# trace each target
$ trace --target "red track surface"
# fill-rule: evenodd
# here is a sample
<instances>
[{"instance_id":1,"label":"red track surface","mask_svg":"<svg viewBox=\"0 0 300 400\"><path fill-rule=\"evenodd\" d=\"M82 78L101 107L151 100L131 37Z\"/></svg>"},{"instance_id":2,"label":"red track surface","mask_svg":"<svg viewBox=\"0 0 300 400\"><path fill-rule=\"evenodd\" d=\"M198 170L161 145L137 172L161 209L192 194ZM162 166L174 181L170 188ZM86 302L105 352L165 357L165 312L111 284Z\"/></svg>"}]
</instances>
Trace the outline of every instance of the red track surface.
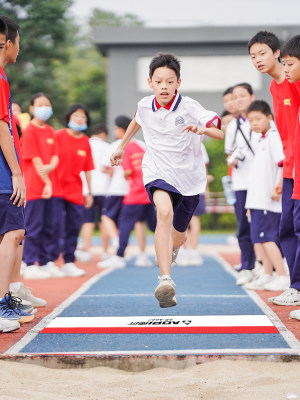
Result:
<instances>
[{"instance_id":1,"label":"red track surface","mask_svg":"<svg viewBox=\"0 0 300 400\"><path fill-rule=\"evenodd\" d=\"M47 300L48 305L42 308L38 308L38 310L33 321L29 323L23 324L19 330L10 333L0 334L0 354L2 354L21 339L25 334L43 318L51 312L77 290L87 281L93 276L101 271L95 264L100 260L95 258L89 263L75 263L81 268L86 269L86 276L75 278L61 278L41 280L23 280L26 287L30 287L34 296L41 297ZM57 266L61 263L57 262Z\"/></svg>"}]
</instances>

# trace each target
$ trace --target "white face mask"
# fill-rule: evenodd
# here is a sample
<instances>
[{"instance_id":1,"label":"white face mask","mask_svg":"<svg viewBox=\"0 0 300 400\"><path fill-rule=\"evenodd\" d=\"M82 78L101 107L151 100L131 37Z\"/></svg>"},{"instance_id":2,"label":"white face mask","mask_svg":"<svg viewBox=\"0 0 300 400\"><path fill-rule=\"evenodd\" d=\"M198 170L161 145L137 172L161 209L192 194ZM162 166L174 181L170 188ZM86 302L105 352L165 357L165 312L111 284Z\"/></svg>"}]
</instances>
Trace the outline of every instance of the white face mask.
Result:
<instances>
[{"instance_id":1,"label":"white face mask","mask_svg":"<svg viewBox=\"0 0 300 400\"><path fill-rule=\"evenodd\" d=\"M87 130L88 127L86 123L80 125L70 120L68 124L68 126L69 128L74 130L78 132L82 132L86 130Z\"/></svg>"},{"instance_id":2,"label":"white face mask","mask_svg":"<svg viewBox=\"0 0 300 400\"><path fill-rule=\"evenodd\" d=\"M53 112L52 107L48 106L43 106L39 107L34 107L33 116L43 121L45 121L49 119L53 114Z\"/></svg>"}]
</instances>

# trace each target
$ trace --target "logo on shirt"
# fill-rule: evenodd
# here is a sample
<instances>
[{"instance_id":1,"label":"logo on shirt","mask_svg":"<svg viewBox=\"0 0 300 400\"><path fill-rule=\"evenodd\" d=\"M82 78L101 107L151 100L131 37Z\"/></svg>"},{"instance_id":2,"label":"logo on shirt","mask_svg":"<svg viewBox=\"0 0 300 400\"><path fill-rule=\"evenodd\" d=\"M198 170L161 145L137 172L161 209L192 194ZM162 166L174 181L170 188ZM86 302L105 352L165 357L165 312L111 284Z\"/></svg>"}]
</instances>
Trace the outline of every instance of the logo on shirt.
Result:
<instances>
[{"instance_id":1,"label":"logo on shirt","mask_svg":"<svg viewBox=\"0 0 300 400\"><path fill-rule=\"evenodd\" d=\"M291 105L291 99L290 98L288 99L284 99L284 105Z\"/></svg>"},{"instance_id":2,"label":"logo on shirt","mask_svg":"<svg viewBox=\"0 0 300 400\"><path fill-rule=\"evenodd\" d=\"M182 116L178 116L177 118L176 116L175 122L175 126L182 125L186 124L185 123L184 118Z\"/></svg>"},{"instance_id":3,"label":"logo on shirt","mask_svg":"<svg viewBox=\"0 0 300 400\"><path fill-rule=\"evenodd\" d=\"M48 144L52 145L53 143L54 145L54 139L52 138L47 138L47 140L46 140Z\"/></svg>"},{"instance_id":4,"label":"logo on shirt","mask_svg":"<svg viewBox=\"0 0 300 400\"><path fill-rule=\"evenodd\" d=\"M84 157L86 156L86 151L84 150L78 150L77 153L79 156Z\"/></svg>"}]
</instances>

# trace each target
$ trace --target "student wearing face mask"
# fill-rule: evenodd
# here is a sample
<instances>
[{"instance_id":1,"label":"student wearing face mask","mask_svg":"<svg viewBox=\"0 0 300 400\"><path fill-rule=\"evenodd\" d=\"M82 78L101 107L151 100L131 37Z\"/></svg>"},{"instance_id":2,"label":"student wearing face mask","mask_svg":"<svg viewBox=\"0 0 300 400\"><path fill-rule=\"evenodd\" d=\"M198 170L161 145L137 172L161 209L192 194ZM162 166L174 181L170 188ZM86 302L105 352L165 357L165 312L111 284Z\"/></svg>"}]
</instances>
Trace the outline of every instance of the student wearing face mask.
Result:
<instances>
[{"instance_id":1,"label":"student wearing face mask","mask_svg":"<svg viewBox=\"0 0 300 400\"><path fill-rule=\"evenodd\" d=\"M51 100L45 93L37 93L31 97L29 110L32 117L31 121L23 133L22 141L24 168L24 177L27 190L26 196L28 205L25 212L25 225L28 232L25 242L23 259L27 266L24 272L24 279L45 279L51 277L61 277L65 275L56 267L48 263L52 260L49 254L49 246L53 238L54 232L54 226L55 204L54 197L56 190L56 169L59 161L58 152L54 129L45 122L53 115ZM39 266L35 265L37 262Z\"/></svg>"},{"instance_id":2,"label":"student wearing face mask","mask_svg":"<svg viewBox=\"0 0 300 400\"><path fill-rule=\"evenodd\" d=\"M63 253L64 263L62 270L67 276L76 277L84 275L85 271L79 268L75 265L75 254L78 236L80 231L84 207L89 208L93 205L93 197L91 193L91 172L94 168L94 166L91 149L88 137L84 133L90 124L90 119L88 109L83 104L73 104L66 112L64 118L65 128L56 132L56 137L58 145L60 161L58 167L58 176L61 189L62 200L62 212L61 216L63 220ZM85 175L88 188L88 194L84 197L82 193L82 182L80 174L82 170Z\"/></svg>"}]
</instances>

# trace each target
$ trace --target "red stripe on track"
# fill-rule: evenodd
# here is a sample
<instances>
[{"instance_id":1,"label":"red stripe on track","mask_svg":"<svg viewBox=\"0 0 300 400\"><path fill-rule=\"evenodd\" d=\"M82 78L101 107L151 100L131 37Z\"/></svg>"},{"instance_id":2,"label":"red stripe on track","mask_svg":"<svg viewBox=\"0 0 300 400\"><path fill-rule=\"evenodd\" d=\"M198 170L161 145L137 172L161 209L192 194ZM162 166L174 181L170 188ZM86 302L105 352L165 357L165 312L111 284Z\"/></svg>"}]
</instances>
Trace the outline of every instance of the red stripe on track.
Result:
<instances>
[{"instance_id":1,"label":"red stripe on track","mask_svg":"<svg viewBox=\"0 0 300 400\"><path fill-rule=\"evenodd\" d=\"M276 327L272 326L236 326L232 327L162 327L158 328L154 327L78 327L44 328L40 333L65 334L262 334L279 333Z\"/></svg>"}]
</instances>

